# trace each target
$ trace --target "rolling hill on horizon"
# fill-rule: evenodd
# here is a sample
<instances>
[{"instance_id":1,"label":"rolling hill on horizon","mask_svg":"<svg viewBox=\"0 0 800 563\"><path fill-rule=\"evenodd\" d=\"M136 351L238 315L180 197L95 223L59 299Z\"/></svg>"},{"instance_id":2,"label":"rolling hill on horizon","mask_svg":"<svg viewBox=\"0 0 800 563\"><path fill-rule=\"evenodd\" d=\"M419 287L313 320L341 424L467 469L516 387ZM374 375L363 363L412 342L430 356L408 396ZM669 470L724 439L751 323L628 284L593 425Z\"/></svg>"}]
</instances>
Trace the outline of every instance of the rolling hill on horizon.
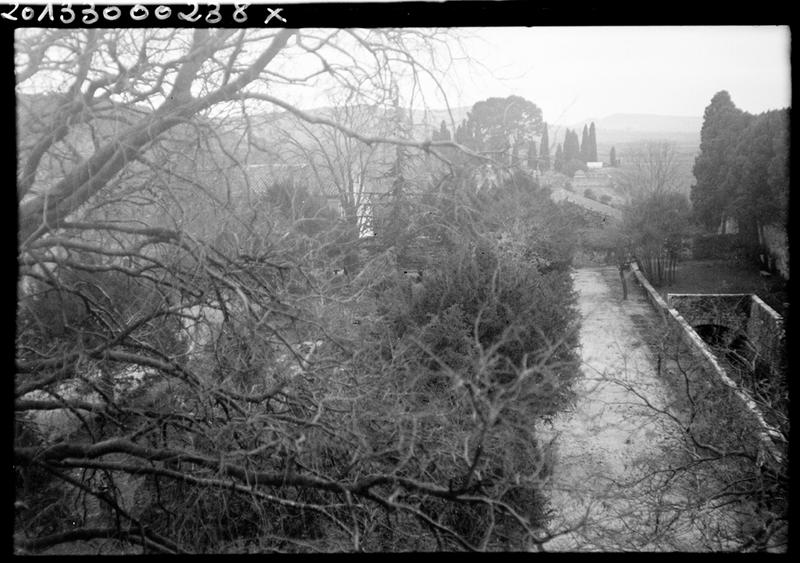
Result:
<instances>
[{"instance_id":1,"label":"rolling hill on horizon","mask_svg":"<svg viewBox=\"0 0 800 563\"><path fill-rule=\"evenodd\" d=\"M609 130L643 133L647 132L660 133L668 132L673 133L695 133L699 135L703 120L703 116L683 116L634 113L616 113L599 119L585 119L571 126L571 128L581 130L584 124L589 124L593 121L596 127Z\"/></svg>"}]
</instances>

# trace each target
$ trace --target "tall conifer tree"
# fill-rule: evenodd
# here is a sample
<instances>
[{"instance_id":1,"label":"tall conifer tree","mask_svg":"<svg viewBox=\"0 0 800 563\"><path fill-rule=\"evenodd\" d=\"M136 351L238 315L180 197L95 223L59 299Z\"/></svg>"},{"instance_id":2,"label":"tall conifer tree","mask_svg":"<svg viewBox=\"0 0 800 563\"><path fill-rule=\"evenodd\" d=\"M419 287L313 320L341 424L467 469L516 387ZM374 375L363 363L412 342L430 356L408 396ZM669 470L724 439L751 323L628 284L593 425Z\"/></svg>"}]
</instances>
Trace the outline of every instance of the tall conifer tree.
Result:
<instances>
[{"instance_id":1,"label":"tall conifer tree","mask_svg":"<svg viewBox=\"0 0 800 563\"><path fill-rule=\"evenodd\" d=\"M564 155L562 149L562 145L559 143L556 148L554 160L554 170L558 172L563 172L564 168Z\"/></svg>"},{"instance_id":2,"label":"tall conifer tree","mask_svg":"<svg viewBox=\"0 0 800 563\"><path fill-rule=\"evenodd\" d=\"M547 123L544 124L544 130L540 141L539 162L541 170L545 171L550 169L549 139Z\"/></svg>"},{"instance_id":3,"label":"tall conifer tree","mask_svg":"<svg viewBox=\"0 0 800 563\"><path fill-rule=\"evenodd\" d=\"M439 140L447 141L451 141L451 134L449 130L446 125L446 123L443 119L440 126L439 136Z\"/></svg>"},{"instance_id":4,"label":"tall conifer tree","mask_svg":"<svg viewBox=\"0 0 800 563\"><path fill-rule=\"evenodd\" d=\"M585 162L589 161L590 147L589 135L589 131L587 125L584 125L581 141L580 148L580 159Z\"/></svg>"},{"instance_id":5,"label":"tall conifer tree","mask_svg":"<svg viewBox=\"0 0 800 563\"><path fill-rule=\"evenodd\" d=\"M736 186L736 178L730 173L735 157L732 147L736 146L741 139L742 134L753 116L736 107L727 91L722 90L713 96L709 105L705 108L703 124L701 130L700 152L696 158L693 171L697 183L691 187L691 200L695 218L710 230L716 230L724 217L724 212Z\"/></svg>"},{"instance_id":6,"label":"tall conifer tree","mask_svg":"<svg viewBox=\"0 0 800 563\"><path fill-rule=\"evenodd\" d=\"M563 154L564 164L574 159L580 159L580 147L577 132L568 129L566 133L563 145Z\"/></svg>"},{"instance_id":7,"label":"tall conifer tree","mask_svg":"<svg viewBox=\"0 0 800 563\"><path fill-rule=\"evenodd\" d=\"M589 161L595 162L598 160L597 149L596 130L594 121L590 124L589 135Z\"/></svg>"}]
</instances>

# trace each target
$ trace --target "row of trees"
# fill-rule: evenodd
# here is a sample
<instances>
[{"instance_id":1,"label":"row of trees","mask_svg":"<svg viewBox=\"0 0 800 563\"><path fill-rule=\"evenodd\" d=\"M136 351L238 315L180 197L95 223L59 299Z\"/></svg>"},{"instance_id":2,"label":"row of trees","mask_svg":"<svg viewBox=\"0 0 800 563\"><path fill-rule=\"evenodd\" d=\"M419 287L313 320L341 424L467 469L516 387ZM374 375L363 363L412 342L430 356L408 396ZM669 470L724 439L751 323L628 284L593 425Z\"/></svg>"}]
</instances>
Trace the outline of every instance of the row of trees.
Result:
<instances>
[{"instance_id":1,"label":"row of trees","mask_svg":"<svg viewBox=\"0 0 800 563\"><path fill-rule=\"evenodd\" d=\"M590 126L584 125L582 137L579 141L577 132L567 128L563 144L557 145L554 160L554 169L572 177L577 170L586 169L586 163L597 161L597 146L595 125L593 121Z\"/></svg>"},{"instance_id":2,"label":"row of trees","mask_svg":"<svg viewBox=\"0 0 800 563\"><path fill-rule=\"evenodd\" d=\"M512 95L505 98L492 97L474 104L467 116L457 127L453 136L443 120L439 129L433 131L432 141L448 141L452 138L457 143L478 152L488 155L502 163L516 165L522 163L522 157L529 158L531 143L540 136L546 126L543 121L541 109L533 103L519 96ZM523 155L526 146L529 150Z\"/></svg>"},{"instance_id":3,"label":"row of trees","mask_svg":"<svg viewBox=\"0 0 800 563\"><path fill-rule=\"evenodd\" d=\"M549 136L547 124L543 122L541 110L534 103L514 95L504 98L490 98L475 104L465 119L456 128L452 136L445 121L441 122L439 129L432 131L432 142L452 140L476 151L492 155L500 162L512 165L526 165L529 169L546 171L550 169L550 159ZM535 139L539 138L539 147ZM586 145L588 151L589 141Z\"/></svg>"},{"instance_id":4,"label":"row of trees","mask_svg":"<svg viewBox=\"0 0 800 563\"><path fill-rule=\"evenodd\" d=\"M544 171L551 170L551 159L548 126L542 120L541 110L531 102L517 96L510 96L506 98L492 98L476 103L465 120L460 123L452 136L445 121L441 122L440 127L432 132L432 142L456 140L454 141L474 150L490 154L511 165L525 164L529 169ZM598 161L595 123L584 126L580 141L577 132L567 129L563 143L557 144L552 163L553 170L572 176L577 170L586 169L586 163ZM611 150L612 167L616 165L615 149ZM539 136L539 147L533 139ZM527 152L522 153L527 144Z\"/></svg>"},{"instance_id":5,"label":"row of trees","mask_svg":"<svg viewBox=\"0 0 800 563\"><path fill-rule=\"evenodd\" d=\"M697 182L691 189L693 212L697 222L709 230L716 231L729 218L735 219L742 231L749 234L752 239L762 241L764 225L786 223L789 183L789 109L773 110L755 116L736 107L727 91L721 91L715 94L705 112L701 135L700 153L697 157L693 170Z\"/></svg>"}]
</instances>

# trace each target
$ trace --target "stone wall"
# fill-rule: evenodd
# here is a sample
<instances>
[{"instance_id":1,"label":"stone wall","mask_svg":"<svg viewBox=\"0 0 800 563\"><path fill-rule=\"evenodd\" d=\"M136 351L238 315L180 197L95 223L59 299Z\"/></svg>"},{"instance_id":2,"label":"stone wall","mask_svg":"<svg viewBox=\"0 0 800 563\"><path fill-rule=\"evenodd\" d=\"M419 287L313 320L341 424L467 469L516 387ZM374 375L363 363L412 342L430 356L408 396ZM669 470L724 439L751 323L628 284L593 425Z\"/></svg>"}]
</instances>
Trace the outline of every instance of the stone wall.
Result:
<instances>
[{"instance_id":1,"label":"stone wall","mask_svg":"<svg viewBox=\"0 0 800 563\"><path fill-rule=\"evenodd\" d=\"M751 294L667 294L667 301L668 305L678 310L691 326L706 325L718 325L727 327L733 332L746 332L751 306Z\"/></svg>"},{"instance_id":2,"label":"stone wall","mask_svg":"<svg viewBox=\"0 0 800 563\"><path fill-rule=\"evenodd\" d=\"M741 406L756 422L759 428L758 439L764 449L776 460L781 464L783 457L773 441L782 439L780 433L766 422L762 413L750 395L735 383L729 376L710 349L688 322L676 309L668 305L640 271L636 265L632 263L631 267L637 282L642 288L648 301L661 316L669 330L684 342L693 356L710 376L716 377L719 382L732 389L740 401Z\"/></svg>"},{"instance_id":3,"label":"stone wall","mask_svg":"<svg viewBox=\"0 0 800 563\"><path fill-rule=\"evenodd\" d=\"M754 366L756 360L763 362L770 370L773 377L782 377L785 364L785 334L782 317L754 294L668 294L667 303L669 307L676 309L692 328L701 325L719 325L730 329L728 336L729 340L740 334L745 334L755 353Z\"/></svg>"},{"instance_id":4,"label":"stone wall","mask_svg":"<svg viewBox=\"0 0 800 563\"><path fill-rule=\"evenodd\" d=\"M746 329L748 338L755 349L758 358L768 365L773 374L785 374L786 362L786 344L783 318L754 294L751 300L749 315Z\"/></svg>"}]
</instances>

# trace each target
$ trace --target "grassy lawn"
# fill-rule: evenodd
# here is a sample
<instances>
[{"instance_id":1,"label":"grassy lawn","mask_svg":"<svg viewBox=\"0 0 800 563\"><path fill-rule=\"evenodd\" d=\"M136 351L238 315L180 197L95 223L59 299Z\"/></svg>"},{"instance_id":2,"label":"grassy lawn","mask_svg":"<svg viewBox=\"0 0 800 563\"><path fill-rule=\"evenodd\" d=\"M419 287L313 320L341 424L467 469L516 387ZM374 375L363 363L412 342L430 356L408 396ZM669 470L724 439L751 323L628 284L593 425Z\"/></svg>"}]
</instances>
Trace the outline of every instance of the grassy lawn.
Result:
<instances>
[{"instance_id":1,"label":"grassy lawn","mask_svg":"<svg viewBox=\"0 0 800 563\"><path fill-rule=\"evenodd\" d=\"M666 301L666 293L755 293L780 314L784 315L784 304L788 299L785 284L778 275L762 277L757 266L741 261L717 260L691 260L678 263L675 282L671 285L667 284L656 288Z\"/></svg>"}]
</instances>

